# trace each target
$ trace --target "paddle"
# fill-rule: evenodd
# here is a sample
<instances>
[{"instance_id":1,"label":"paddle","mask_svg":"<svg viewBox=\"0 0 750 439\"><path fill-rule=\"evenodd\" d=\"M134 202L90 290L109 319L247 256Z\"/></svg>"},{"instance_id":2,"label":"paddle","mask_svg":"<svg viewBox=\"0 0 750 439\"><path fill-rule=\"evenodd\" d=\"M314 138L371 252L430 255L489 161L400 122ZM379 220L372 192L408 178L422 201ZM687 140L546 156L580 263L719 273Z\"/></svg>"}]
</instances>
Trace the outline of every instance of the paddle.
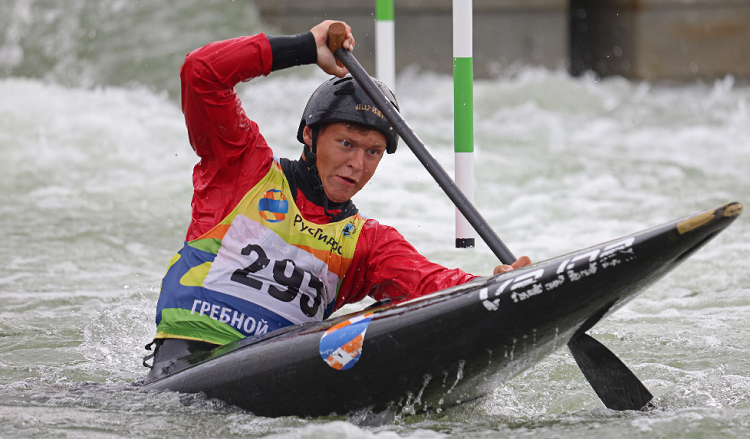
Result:
<instances>
[{"instance_id":1,"label":"paddle","mask_svg":"<svg viewBox=\"0 0 750 439\"><path fill-rule=\"evenodd\" d=\"M345 66L371 99L376 106L390 123L447 195L501 262L505 264L511 264L517 260L510 251L499 238L472 204L461 191L447 173L426 149L424 144L411 129L392 104L384 95L349 50L342 48L346 32L346 26L338 21L329 27L329 47L334 53L340 66Z\"/></svg>"},{"instance_id":2,"label":"paddle","mask_svg":"<svg viewBox=\"0 0 750 439\"><path fill-rule=\"evenodd\" d=\"M342 48L346 33L346 26L338 21L329 27L329 48L334 52L339 66L345 66L377 107L464 216L502 263L512 264L516 259L440 165L429 153L422 142L391 103L382 93L349 50ZM583 332L571 340L568 345L579 367L597 394L607 407L614 410L633 410L642 408L651 400L652 396L636 376L610 351L600 343Z\"/></svg>"},{"instance_id":3,"label":"paddle","mask_svg":"<svg viewBox=\"0 0 750 439\"><path fill-rule=\"evenodd\" d=\"M612 410L639 410L647 407L653 396L642 383L619 358L601 343L587 334L583 333L569 340L568 346L577 364L587 380L606 407Z\"/></svg>"}]
</instances>

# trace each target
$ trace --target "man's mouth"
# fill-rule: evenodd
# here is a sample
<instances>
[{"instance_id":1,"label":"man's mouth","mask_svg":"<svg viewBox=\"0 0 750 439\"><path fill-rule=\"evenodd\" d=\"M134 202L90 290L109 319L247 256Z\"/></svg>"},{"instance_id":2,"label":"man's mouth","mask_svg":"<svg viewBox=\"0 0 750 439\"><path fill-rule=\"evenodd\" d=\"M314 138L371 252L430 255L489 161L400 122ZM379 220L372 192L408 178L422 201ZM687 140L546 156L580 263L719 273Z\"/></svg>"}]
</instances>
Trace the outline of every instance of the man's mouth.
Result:
<instances>
[{"instance_id":1,"label":"man's mouth","mask_svg":"<svg viewBox=\"0 0 750 439\"><path fill-rule=\"evenodd\" d=\"M351 185L355 185L356 184L356 180L346 177L340 176L339 178L343 180L345 182Z\"/></svg>"}]
</instances>

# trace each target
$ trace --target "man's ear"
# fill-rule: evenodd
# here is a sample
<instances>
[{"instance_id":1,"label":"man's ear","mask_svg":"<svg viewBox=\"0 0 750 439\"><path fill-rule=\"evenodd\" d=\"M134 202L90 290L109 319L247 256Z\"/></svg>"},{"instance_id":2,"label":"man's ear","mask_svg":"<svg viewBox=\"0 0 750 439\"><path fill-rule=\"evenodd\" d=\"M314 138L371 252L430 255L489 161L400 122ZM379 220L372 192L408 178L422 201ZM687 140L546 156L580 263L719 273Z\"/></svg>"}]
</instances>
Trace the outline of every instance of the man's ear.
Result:
<instances>
[{"instance_id":1,"label":"man's ear","mask_svg":"<svg viewBox=\"0 0 750 439\"><path fill-rule=\"evenodd\" d=\"M303 130L303 139L306 145L310 146L311 148L312 142L312 131L310 127L309 126L305 126Z\"/></svg>"}]
</instances>

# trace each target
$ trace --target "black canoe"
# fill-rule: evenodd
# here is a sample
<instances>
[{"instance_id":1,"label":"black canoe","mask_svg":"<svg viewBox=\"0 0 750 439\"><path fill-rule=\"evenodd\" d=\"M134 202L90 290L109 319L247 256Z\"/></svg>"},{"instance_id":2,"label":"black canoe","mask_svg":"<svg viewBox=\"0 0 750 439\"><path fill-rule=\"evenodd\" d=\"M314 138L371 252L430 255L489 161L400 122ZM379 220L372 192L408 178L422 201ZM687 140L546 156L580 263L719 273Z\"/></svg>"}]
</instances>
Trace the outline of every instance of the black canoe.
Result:
<instances>
[{"instance_id":1,"label":"black canoe","mask_svg":"<svg viewBox=\"0 0 750 439\"><path fill-rule=\"evenodd\" d=\"M469 283L396 305L373 308L321 322L285 328L258 338L241 340L202 354L195 354L175 361L160 378L141 387L146 391L167 390L189 393L201 392L262 416L317 416L358 412L381 413L409 407L409 411L433 410L478 398L567 343L574 352L572 338L582 334L600 320L616 310L674 268L733 222L743 209L740 203L730 204L502 275L477 279Z\"/></svg>"}]
</instances>

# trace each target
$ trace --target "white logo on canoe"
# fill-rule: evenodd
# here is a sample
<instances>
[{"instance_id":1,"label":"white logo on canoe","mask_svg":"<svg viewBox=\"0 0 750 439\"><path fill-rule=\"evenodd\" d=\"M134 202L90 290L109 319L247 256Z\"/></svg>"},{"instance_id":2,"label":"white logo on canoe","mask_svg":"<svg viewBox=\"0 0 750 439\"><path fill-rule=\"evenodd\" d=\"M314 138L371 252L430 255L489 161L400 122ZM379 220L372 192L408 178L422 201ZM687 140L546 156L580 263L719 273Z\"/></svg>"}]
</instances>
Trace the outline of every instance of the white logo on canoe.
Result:
<instances>
[{"instance_id":1,"label":"white logo on canoe","mask_svg":"<svg viewBox=\"0 0 750 439\"><path fill-rule=\"evenodd\" d=\"M491 292L491 287L482 288L479 292L479 298L485 308L491 311L499 310L500 294L506 291L511 291L510 298L516 303L550 290L554 289L561 285L567 280L574 282L596 273L599 266L606 268L614 266L625 261L615 257L624 254L630 254L632 259L634 238L630 237L621 241L563 260L556 269L557 277L551 281L543 284L538 281L546 274L544 268L540 268L533 271L526 272L516 277L507 280Z\"/></svg>"}]
</instances>

